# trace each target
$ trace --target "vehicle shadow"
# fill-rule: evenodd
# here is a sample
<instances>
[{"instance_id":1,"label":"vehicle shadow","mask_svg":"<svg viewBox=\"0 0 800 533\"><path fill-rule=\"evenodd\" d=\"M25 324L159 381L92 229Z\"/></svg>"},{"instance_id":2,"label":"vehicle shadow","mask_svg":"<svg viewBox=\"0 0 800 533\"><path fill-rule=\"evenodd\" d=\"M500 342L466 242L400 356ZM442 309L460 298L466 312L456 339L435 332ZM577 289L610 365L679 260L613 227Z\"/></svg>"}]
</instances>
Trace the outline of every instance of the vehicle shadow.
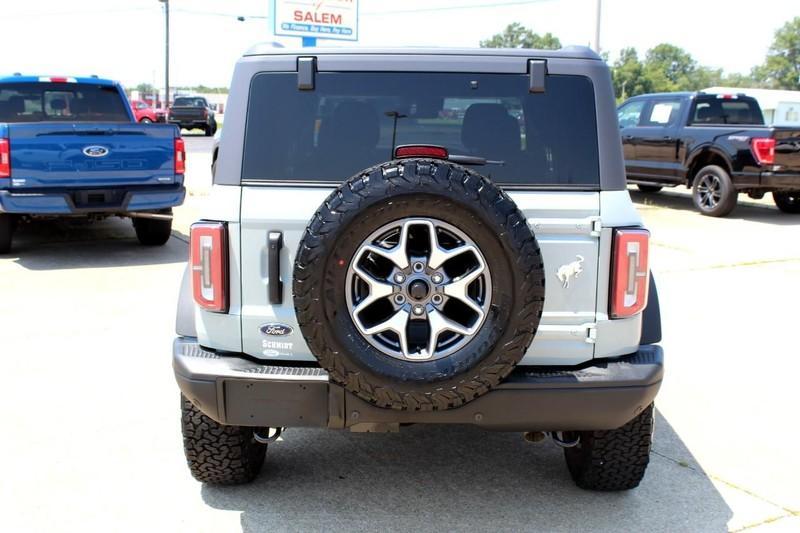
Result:
<instances>
[{"instance_id":1,"label":"vehicle shadow","mask_svg":"<svg viewBox=\"0 0 800 533\"><path fill-rule=\"evenodd\" d=\"M733 513L665 419L657 413L656 447L645 479L638 489L621 493L586 492L574 486L565 465L562 451L549 441L537 444L526 443L519 433L497 433L466 426L405 427L397 434L355 434L343 431L289 429L278 443L271 444L262 473L253 484L239 487L201 486L202 499L213 508L240 511L243 532L282 530L345 530L350 531L407 530L456 531L460 530L623 531L725 531Z\"/></svg>"},{"instance_id":2,"label":"vehicle shadow","mask_svg":"<svg viewBox=\"0 0 800 533\"><path fill-rule=\"evenodd\" d=\"M99 222L89 222L78 219L37 220L20 224L14 234L11 253L0 256L0 260L9 259L28 270L53 270L148 265L186 262L188 253L186 242L173 237L163 246L143 246L139 244L130 221L116 218L110 218Z\"/></svg>"},{"instance_id":3,"label":"vehicle shadow","mask_svg":"<svg viewBox=\"0 0 800 533\"><path fill-rule=\"evenodd\" d=\"M785 226L800 225L800 216L783 213L776 208L762 207L739 203L735 209L724 218L743 220ZM691 197L673 192L645 193L634 190L628 190L632 199L639 207L640 205L661 207L696 213L698 217L702 216L693 205Z\"/></svg>"}]
</instances>

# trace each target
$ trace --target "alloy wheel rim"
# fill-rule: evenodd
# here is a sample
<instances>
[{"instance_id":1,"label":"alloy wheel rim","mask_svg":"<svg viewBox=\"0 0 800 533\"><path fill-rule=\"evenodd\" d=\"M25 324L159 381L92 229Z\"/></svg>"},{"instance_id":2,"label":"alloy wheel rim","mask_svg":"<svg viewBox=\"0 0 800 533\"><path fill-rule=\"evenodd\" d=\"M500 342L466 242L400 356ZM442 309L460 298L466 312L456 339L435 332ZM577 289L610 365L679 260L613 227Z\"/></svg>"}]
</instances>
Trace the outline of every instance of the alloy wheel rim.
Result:
<instances>
[{"instance_id":1,"label":"alloy wheel rim","mask_svg":"<svg viewBox=\"0 0 800 533\"><path fill-rule=\"evenodd\" d=\"M716 207L720 202L722 195L722 185L720 179L716 176L712 174L705 174L699 178L697 189L699 203L702 208L711 210Z\"/></svg>"},{"instance_id":2,"label":"alloy wheel rim","mask_svg":"<svg viewBox=\"0 0 800 533\"><path fill-rule=\"evenodd\" d=\"M424 217L408 217L386 224L374 232L361 243L350 262L346 276L345 287L348 311L356 328L363 338L383 354L405 361L430 361L445 357L459 350L473 339L485 321L491 302L491 275L485 257L473 240L455 226L437 219Z\"/></svg>"}]
</instances>

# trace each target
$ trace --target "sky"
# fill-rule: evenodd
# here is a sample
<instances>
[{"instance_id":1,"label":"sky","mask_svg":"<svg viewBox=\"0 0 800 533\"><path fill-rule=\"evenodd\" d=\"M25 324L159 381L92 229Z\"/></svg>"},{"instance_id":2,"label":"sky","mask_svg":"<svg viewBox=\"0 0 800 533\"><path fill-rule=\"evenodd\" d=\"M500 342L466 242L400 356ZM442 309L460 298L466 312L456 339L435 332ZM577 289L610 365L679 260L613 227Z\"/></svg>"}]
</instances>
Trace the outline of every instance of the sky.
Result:
<instances>
[{"instance_id":1,"label":"sky","mask_svg":"<svg viewBox=\"0 0 800 533\"><path fill-rule=\"evenodd\" d=\"M0 58L0 74L96 75L116 79L129 86L144 82L162 86L164 77L164 18L162 4L157 0L0 0L0 34L4 46ZM757 3L741 0L602 0L600 46L614 59L622 47L634 46L643 58L646 49L667 41L685 49L704 65L744 74L764 59L776 29L800 13L800 0L762 0ZM475 47L510 23L519 22L539 33L551 32L566 44L590 45L594 40L596 0L360 0L359 42L318 41L319 46L442 46ZM170 0L170 80L172 86L228 86L236 59L255 42L276 41L291 47L301 46L299 38L273 36L269 0Z\"/></svg>"}]
</instances>

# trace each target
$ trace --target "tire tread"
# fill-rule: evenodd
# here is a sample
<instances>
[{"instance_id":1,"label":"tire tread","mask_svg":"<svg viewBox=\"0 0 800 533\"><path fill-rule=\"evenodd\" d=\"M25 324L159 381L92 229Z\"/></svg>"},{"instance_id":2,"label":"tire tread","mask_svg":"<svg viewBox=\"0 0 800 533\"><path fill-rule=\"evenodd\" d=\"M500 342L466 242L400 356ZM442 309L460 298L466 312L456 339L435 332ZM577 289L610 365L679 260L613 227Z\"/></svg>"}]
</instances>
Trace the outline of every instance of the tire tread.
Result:
<instances>
[{"instance_id":1,"label":"tire tread","mask_svg":"<svg viewBox=\"0 0 800 533\"><path fill-rule=\"evenodd\" d=\"M231 485L247 483L253 480L258 474L264 462L267 445L256 442L253 438L253 429L239 426L229 426L220 424L204 414L191 403L185 396L181 395L182 418L181 423L185 456L192 476L200 482L221 485Z\"/></svg>"},{"instance_id":2,"label":"tire tread","mask_svg":"<svg viewBox=\"0 0 800 533\"><path fill-rule=\"evenodd\" d=\"M384 163L370 168L350 178L327 198L309 224L299 247L295 262L293 293L297 319L308 346L332 380L365 401L384 408L425 411L450 409L460 406L489 391L510 374L533 340L543 308L545 278L541 251L522 214L508 195L479 174L461 166L436 160L413 159ZM457 385L447 390L425 393L393 390L370 382L362 372L347 365L327 341L323 332L325 326L314 308L322 298L318 281L312 273L327 256L325 236L354 215L385 197L389 193L420 193L448 191L478 203L481 210L496 220L506 231L515 254L520 283L515 293L525 296L517 316L536 318L520 321L510 341L505 342L502 350L495 350L497 356L485 359L467 372Z\"/></svg>"}]
</instances>

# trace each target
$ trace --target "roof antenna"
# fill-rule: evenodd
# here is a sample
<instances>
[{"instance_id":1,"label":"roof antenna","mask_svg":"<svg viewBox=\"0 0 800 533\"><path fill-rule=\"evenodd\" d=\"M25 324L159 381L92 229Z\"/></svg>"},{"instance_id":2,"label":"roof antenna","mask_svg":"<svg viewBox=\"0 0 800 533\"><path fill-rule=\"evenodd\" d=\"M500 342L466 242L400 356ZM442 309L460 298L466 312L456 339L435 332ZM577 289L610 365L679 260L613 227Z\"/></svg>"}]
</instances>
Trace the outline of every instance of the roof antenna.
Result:
<instances>
[{"instance_id":1,"label":"roof antenna","mask_svg":"<svg viewBox=\"0 0 800 533\"><path fill-rule=\"evenodd\" d=\"M408 115L402 114L400 112L392 110L393 111L386 111L385 115L393 118L392 140L391 145L390 155L390 159L393 159L395 150L396 142L397 123L399 118L407 118Z\"/></svg>"}]
</instances>

